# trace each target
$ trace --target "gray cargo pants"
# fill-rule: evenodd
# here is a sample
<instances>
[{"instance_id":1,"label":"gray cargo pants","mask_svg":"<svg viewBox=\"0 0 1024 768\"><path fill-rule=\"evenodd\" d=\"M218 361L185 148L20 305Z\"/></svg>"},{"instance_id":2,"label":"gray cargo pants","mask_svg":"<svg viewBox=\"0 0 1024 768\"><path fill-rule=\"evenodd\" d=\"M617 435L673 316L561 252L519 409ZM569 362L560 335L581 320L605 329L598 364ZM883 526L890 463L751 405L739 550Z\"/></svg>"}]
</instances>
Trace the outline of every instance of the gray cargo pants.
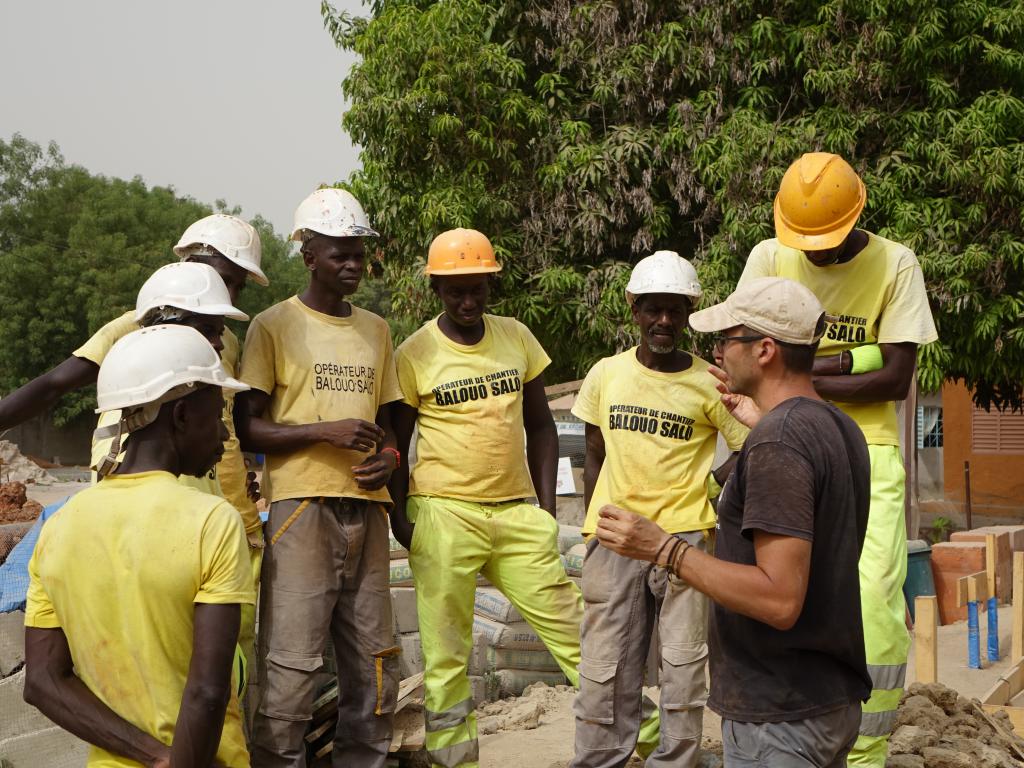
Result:
<instances>
[{"instance_id":1,"label":"gray cargo pants","mask_svg":"<svg viewBox=\"0 0 1024 768\"><path fill-rule=\"evenodd\" d=\"M315 499L275 501L271 507L261 579L259 650L262 697L255 716L251 749L253 768L302 768L306 766L304 737L313 713L316 677L329 636L333 641L339 680L338 719L331 761L334 768L384 768L390 744L398 683L398 649L394 644L390 601L388 519L380 504L355 499Z\"/></svg>"},{"instance_id":2,"label":"gray cargo pants","mask_svg":"<svg viewBox=\"0 0 1024 768\"><path fill-rule=\"evenodd\" d=\"M708 602L705 596L655 565L616 555L593 539L588 543L582 578L584 614L581 630L580 690L573 708L576 716L575 756L571 768L617 768L625 765L635 748L644 715L642 701L643 673L654 627L657 622L661 646L660 746L646 760L646 768L688 768L696 765L707 693L706 679ZM699 549L707 549L704 531L675 534Z\"/></svg>"},{"instance_id":3,"label":"gray cargo pants","mask_svg":"<svg viewBox=\"0 0 1024 768\"><path fill-rule=\"evenodd\" d=\"M857 739L861 716L861 702L818 716L795 721L771 723L746 723L722 718L723 757L725 765L730 767L753 768L845 768L847 756Z\"/></svg>"}]
</instances>

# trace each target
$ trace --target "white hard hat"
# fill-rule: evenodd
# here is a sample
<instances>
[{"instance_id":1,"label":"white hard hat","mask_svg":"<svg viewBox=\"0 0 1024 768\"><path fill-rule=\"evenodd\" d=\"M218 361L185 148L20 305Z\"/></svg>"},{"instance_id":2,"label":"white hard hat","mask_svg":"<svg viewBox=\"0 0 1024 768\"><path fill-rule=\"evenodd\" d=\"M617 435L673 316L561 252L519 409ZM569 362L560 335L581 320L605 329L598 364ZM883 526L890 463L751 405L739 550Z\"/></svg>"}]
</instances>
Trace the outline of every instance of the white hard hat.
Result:
<instances>
[{"instance_id":1,"label":"white hard hat","mask_svg":"<svg viewBox=\"0 0 1024 768\"><path fill-rule=\"evenodd\" d=\"M664 293L688 296L695 302L701 297L702 291L696 271L692 264L673 251L661 250L640 260L633 269L626 290L627 299L632 306L636 296L654 293Z\"/></svg>"},{"instance_id":2,"label":"white hard hat","mask_svg":"<svg viewBox=\"0 0 1024 768\"><path fill-rule=\"evenodd\" d=\"M375 237L379 234L373 229L366 214L358 200L348 191L336 188L323 188L312 193L296 209L291 240L302 242L304 230L332 237Z\"/></svg>"},{"instance_id":3,"label":"white hard hat","mask_svg":"<svg viewBox=\"0 0 1024 768\"><path fill-rule=\"evenodd\" d=\"M197 384L212 385L235 391L249 390L248 386L226 374L219 356L204 336L191 327L179 325L157 325L127 334L114 344L104 359L97 378L97 413L167 402L185 396L196 389Z\"/></svg>"},{"instance_id":4,"label":"white hard hat","mask_svg":"<svg viewBox=\"0 0 1024 768\"><path fill-rule=\"evenodd\" d=\"M138 293L135 316L136 322L142 324L147 315L154 310L163 307L172 307L193 314L220 316L242 321L249 320L248 315L232 305L229 293L220 275L211 267L206 264L195 262L179 262L162 266L148 278Z\"/></svg>"},{"instance_id":5,"label":"white hard hat","mask_svg":"<svg viewBox=\"0 0 1024 768\"><path fill-rule=\"evenodd\" d=\"M261 269L261 242L257 230L242 219L227 214L213 214L195 222L187 228L174 248L174 253L183 260L192 255L204 252L204 248L211 249L247 271L258 284L266 286L270 283Z\"/></svg>"}]
</instances>

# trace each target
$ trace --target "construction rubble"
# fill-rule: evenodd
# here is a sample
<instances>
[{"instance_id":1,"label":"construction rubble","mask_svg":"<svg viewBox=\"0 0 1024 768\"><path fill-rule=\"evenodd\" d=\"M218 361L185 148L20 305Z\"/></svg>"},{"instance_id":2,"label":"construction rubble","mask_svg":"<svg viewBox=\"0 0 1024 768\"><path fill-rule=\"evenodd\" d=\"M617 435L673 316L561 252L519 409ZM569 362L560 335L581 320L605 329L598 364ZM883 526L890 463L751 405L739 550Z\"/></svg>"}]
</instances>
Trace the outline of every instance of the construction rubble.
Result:
<instances>
[{"instance_id":1,"label":"construction rubble","mask_svg":"<svg viewBox=\"0 0 1024 768\"><path fill-rule=\"evenodd\" d=\"M0 440L0 482L10 482L14 481L47 485L56 482L55 478L44 469L23 455L15 444L4 440Z\"/></svg>"},{"instance_id":2,"label":"construction rubble","mask_svg":"<svg viewBox=\"0 0 1024 768\"><path fill-rule=\"evenodd\" d=\"M1024 740L1017 736L1005 712L986 713L977 700L968 699L954 690L940 684L912 683L905 692L898 713L894 731L890 740L887 768L1016 768L1024 765Z\"/></svg>"}]
</instances>

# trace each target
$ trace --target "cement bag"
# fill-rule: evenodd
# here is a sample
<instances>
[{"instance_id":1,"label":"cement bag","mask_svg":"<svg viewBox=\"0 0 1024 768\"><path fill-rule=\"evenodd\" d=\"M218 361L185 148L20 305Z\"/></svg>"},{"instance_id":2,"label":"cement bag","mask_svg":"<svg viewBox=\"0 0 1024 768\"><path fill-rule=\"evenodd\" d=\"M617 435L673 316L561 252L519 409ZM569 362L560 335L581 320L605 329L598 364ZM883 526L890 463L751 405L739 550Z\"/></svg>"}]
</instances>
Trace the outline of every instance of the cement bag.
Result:
<instances>
[{"instance_id":1,"label":"cement bag","mask_svg":"<svg viewBox=\"0 0 1024 768\"><path fill-rule=\"evenodd\" d=\"M390 559L394 560L399 559L406 559L408 556L408 551L394 538L393 534L389 534L389 539Z\"/></svg>"},{"instance_id":2,"label":"cement bag","mask_svg":"<svg viewBox=\"0 0 1024 768\"><path fill-rule=\"evenodd\" d=\"M571 548L566 554L562 555L563 565L567 574L571 577L580 577L582 574L583 563L586 553L586 543L579 543Z\"/></svg>"},{"instance_id":3,"label":"cement bag","mask_svg":"<svg viewBox=\"0 0 1024 768\"><path fill-rule=\"evenodd\" d=\"M582 528L579 526L559 525L558 542L558 550L560 554L565 554L576 545L584 543L582 532Z\"/></svg>"},{"instance_id":4,"label":"cement bag","mask_svg":"<svg viewBox=\"0 0 1024 768\"><path fill-rule=\"evenodd\" d=\"M523 650L545 650L544 644L527 623L523 622L511 624L503 624L475 614L473 625L473 634L482 636L486 645L498 648L511 648Z\"/></svg>"},{"instance_id":5,"label":"cement bag","mask_svg":"<svg viewBox=\"0 0 1024 768\"><path fill-rule=\"evenodd\" d=\"M474 613L504 624L510 624L524 621L523 617L507 597L494 587L477 588L475 596Z\"/></svg>"},{"instance_id":6,"label":"cement bag","mask_svg":"<svg viewBox=\"0 0 1024 768\"><path fill-rule=\"evenodd\" d=\"M390 565L389 581L391 586L411 586L413 582L412 572L407 559L391 560Z\"/></svg>"}]
</instances>

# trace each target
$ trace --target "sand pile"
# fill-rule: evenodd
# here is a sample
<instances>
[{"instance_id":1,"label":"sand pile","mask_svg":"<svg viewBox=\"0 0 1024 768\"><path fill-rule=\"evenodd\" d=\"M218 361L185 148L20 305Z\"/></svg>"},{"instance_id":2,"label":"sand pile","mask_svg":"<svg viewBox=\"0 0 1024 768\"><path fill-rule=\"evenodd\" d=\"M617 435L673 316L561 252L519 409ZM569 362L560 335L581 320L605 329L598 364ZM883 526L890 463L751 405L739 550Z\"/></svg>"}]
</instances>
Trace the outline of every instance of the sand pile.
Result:
<instances>
[{"instance_id":1,"label":"sand pile","mask_svg":"<svg viewBox=\"0 0 1024 768\"><path fill-rule=\"evenodd\" d=\"M1024 751L1024 741L1017 737L1005 713L988 714L975 702L940 684L913 683L906 691L898 712L895 729L890 740L887 768L1016 768L1024 765L1019 759L1019 749Z\"/></svg>"},{"instance_id":2,"label":"sand pile","mask_svg":"<svg viewBox=\"0 0 1024 768\"><path fill-rule=\"evenodd\" d=\"M16 444L0 439L0 481L16 481L28 483L49 484L56 482L55 478L43 469L27 458L20 452Z\"/></svg>"},{"instance_id":3,"label":"sand pile","mask_svg":"<svg viewBox=\"0 0 1024 768\"><path fill-rule=\"evenodd\" d=\"M525 689L522 695L482 705L477 709L478 725L478 734L482 735L505 731L529 730L539 727L541 716L548 711L571 706L575 693L573 688L566 685L549 686L539 681Z\"/></svg>"}]
</instances>

